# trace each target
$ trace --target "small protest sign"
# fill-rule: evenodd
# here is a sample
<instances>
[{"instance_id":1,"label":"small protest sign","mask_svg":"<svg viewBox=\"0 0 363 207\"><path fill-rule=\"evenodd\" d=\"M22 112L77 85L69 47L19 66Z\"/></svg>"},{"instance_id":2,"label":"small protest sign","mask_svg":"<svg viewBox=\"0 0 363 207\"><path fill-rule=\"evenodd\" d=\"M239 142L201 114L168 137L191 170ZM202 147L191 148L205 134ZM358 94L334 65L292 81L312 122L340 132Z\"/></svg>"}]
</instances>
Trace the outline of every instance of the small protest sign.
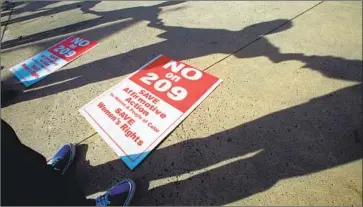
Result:
<instances>
[{"instance_id":1,"label":"small protest sign","mask_svg":"<svg viewBox=\"0 0 363 207\"><path fill-rule=\"evenodd\" d=\"M77 58L97 45L97 42L88 40L81 37L76 36L72 36L55 45L48 49L43 51L28 59L23 62L18 64L10 69L11 72L27 87L39 81L47 76L52 73L58 70L65 65Z\"/></svg>"},{"instance_id":2,"label":"small protest sign","mask_svg":"<svg viewBox=\"0 0 363 207\"><path fill-rule=\"evenodd\" d=\"M142 67L137 71L81 108L80 112L95 129L105 141L121 158L131 170L135 168L169 133L191 113L222 81L222 80L205 72L201 71L181 62L175 61L168 57L160 55Z\"/></svg>"}]
</instances>

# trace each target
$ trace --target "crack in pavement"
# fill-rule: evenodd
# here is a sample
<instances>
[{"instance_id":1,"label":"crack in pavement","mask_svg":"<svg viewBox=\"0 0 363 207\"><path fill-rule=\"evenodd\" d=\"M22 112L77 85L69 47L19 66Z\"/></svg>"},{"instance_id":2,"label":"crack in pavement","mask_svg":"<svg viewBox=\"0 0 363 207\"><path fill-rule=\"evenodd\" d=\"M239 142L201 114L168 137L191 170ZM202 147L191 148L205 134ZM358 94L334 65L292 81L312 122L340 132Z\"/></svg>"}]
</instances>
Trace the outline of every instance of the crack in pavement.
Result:
<instances>
[{"instance_id":1,"label":"crack in pavement","mask_svg":"<svg viewBox=\"0 0 363 207\"><path fill-rule=\"evenodd\" d=\"M324 2L325 1L321 1L311 7L295 16L284 23L280 25L266 33L262 35L261 35L257 38L249 43L248 43L235 51L231 53L225 57L215 62L209 66L202 70L202 71L206 71L212 67L223 61L227 59L238 52L239 52L251 45L259 40L263 38L267 35L273 32L282 27L293 20L301 16L309 11L313 9Z\"/></svg>"}]
</instances>

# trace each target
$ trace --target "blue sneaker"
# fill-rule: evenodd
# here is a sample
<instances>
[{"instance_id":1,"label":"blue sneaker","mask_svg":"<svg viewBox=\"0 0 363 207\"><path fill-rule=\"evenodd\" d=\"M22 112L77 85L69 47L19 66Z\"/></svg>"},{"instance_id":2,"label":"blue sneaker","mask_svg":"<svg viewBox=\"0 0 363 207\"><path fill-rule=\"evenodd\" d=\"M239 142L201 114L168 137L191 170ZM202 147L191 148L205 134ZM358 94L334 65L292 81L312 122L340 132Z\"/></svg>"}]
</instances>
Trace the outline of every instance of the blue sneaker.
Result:
<instances>
[{"instance_id":1,"label":"blue sneaker","mask_svg":"<svg viewBox=\"0 0 363 207\"><path fill-rule=\"evenodd\" d=\"M76 151L76 148L74 144L68 143L66 144L64 144L56 153L47 163L48 165L52 166L54 170L60 171L62 175L65 174L65 173L72 163L74 159Z\"/></svg>"},{"instance_id":2,"label":"blue sneaker","mask_svg":"<svg viewBox=\"0 0 363 207\"><path fill-rule=\"evenodd\" d=\"M110 189L104 194L100 196L95 199L96 203L96 206L110 206L108 205L117 206L128 206L130 203L133 197L135 190L136 187L134 181L130 179L125 179Z\"/></svg>"}]
</instances>

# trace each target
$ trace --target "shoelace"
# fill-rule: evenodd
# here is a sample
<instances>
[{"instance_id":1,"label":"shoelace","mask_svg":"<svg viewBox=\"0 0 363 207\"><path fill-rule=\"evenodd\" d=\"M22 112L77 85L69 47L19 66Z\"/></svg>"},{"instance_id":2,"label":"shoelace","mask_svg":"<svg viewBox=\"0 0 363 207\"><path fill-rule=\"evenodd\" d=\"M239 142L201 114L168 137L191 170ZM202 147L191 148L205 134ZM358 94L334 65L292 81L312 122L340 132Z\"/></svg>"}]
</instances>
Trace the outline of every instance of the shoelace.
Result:
<instances>
[{"instance_id":1,"label":"shoelace","mask_svg":"<svg viewBox=\"0 0 363 207\"><path fill-rule=\"evenodd\" d=\"M59 156L58 158L52 159L49 163L52 167L56 167L55 166L61 159Z\"/></svg>"},{"instance_id":2,"label":"shoelace","mask_svg":"<svg viewBox=\"0 0 363 207\"><path fill-rule=\"evenodd\" d=\"M111 205L111 203L108 198L109 193L108 195L108 193L105 194L100 196L95 199L96 201L96 206L108 206L110 203Z\"/></svg>"}]
</instances>

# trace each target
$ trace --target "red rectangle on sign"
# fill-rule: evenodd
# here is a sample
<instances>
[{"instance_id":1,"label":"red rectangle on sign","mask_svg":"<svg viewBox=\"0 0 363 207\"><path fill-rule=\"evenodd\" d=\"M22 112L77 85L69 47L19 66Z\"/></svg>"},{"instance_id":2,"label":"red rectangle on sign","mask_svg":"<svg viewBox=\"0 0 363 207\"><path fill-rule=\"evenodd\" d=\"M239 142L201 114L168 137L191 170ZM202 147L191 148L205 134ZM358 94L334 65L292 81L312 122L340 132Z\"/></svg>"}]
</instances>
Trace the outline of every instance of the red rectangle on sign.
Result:
<instances>
[{"instance_id":1,"label":"red rectangle on sign","mask_svg":"<svg viewBox=\"0 0 363 207\"><path fill-rule=\"evenodd\" d=\"M75 59L90 49L97 45L97 42L88 40L84 38L77 36L72 36L48 49L48 51L57 56L69 62Z\"/></svg>"},{"instance_id":2,"label":"red rectangle on sign","mask_svg":"<svg viewBox=\"0 0 363 207\"><path fill-rule=\"evenodd\" d=\"M166 56L161 56L146 67L136 73L129 78L131 80L140 86L146 89L145 94L149 91L182 112L185 112L213 86L219 79L216 77L202 71L196 69L188 65L181 62L175 61Z\"/></svg>"}]
</instances>

